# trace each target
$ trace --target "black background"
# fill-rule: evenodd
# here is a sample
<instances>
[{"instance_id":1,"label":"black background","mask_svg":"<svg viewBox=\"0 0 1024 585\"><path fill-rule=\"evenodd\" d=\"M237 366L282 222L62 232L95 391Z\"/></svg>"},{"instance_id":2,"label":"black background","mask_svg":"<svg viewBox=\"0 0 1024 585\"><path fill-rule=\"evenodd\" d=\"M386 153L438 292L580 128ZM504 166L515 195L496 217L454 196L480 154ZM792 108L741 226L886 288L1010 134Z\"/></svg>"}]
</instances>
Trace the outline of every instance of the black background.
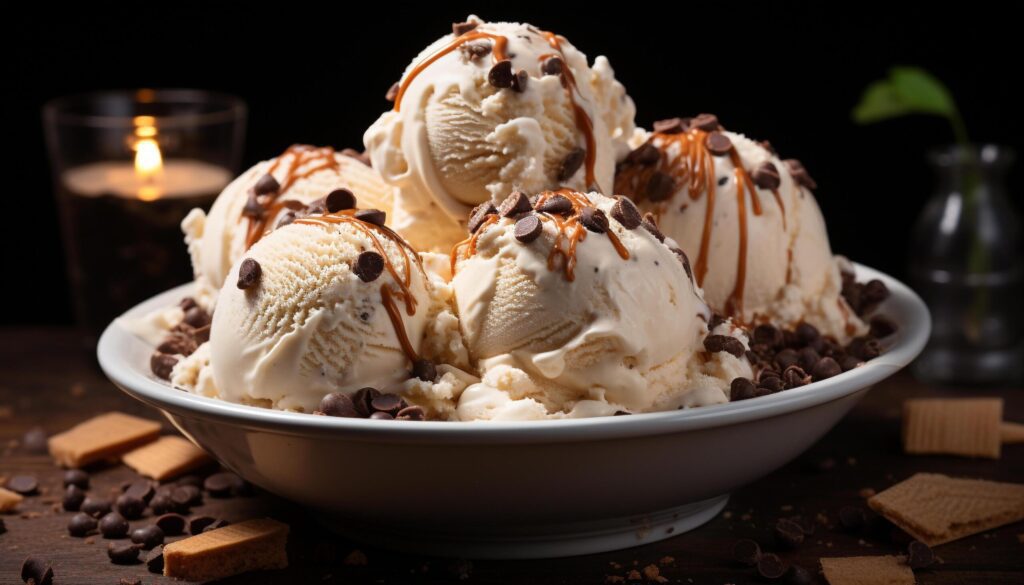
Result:
<instances>
[{"instance_id":1,"label":"black background","mask_svg":"<svg viewBox=\"0 0 1024 585\"><path fill-rule=\"evenodd\" d=\"M0 323L68 323L71 319L62 249L40 121L40 106L51 97L98 89L144 87L201 87L237 94L249 102L250 114L244 162L247 166L298 142L346 147L360 145L363 130L388 106L382 95L417 52L473 11L486 20L522 20L561 33L590 57L605 54L636 103L638 124L648 127L656 119L706 111L718 114L727 128L771 141L783 157L801 158L820 185L816 194L827 219L834 250L898 276L906 275L908 230L936 182L924 152L951 139L949 128L941 119L919 117L863 127L853 124L849 113L865 85L895 64L923 65L948 83L957 98L973 139L1021 148L1021 34L1007 4L933 3L899 9L890 4L679 3L673 11L638 2L600 8L551 3L449 3L369 3L357 10L379 15L368 19L345 16L355 5L295 3L265 9L253 3L228 7L163 3L159 6L132 4L74 15L56 7L46 16L8 16L3 37L4 197L7 212L2 244L4 285L28 275L25 286L3 287L12 300L0 315ZM1009 186L1016 206L1021 209L1019 173L1011 173Z\"/></svg>"}]
</instances>

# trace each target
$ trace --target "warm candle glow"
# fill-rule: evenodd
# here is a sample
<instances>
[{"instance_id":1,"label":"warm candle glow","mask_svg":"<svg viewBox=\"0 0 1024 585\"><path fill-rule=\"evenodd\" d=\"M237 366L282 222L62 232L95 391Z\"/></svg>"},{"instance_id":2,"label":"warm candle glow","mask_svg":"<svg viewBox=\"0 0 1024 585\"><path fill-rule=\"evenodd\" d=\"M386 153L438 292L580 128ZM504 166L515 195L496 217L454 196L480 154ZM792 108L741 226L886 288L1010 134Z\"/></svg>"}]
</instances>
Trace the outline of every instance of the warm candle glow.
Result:
<instances>
[{"instance_id":1,"label":"warm candle glow","mask_svg":"<svg viewBox=\"0 0 1024 585\"><path fill-rule=\"evenodd\" d=\"M163 164L161 152L156 138L157 134L156 121L153 116L136 116L133 120L135 127L136 140L133 147L135 151L134 165L136 176L146 183L139 190L139 198L147 201L157 199L160 195L160 189L152 184L155 178L162 172Z\"/></svg>"}]
</instances>

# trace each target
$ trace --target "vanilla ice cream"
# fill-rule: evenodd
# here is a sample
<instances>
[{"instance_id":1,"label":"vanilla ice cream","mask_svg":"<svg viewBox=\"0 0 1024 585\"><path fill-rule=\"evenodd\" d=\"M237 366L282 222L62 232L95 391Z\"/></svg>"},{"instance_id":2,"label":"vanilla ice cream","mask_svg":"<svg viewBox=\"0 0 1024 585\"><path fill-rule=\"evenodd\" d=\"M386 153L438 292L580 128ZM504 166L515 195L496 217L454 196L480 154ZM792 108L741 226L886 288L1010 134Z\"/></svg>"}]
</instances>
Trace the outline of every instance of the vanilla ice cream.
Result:
<instances>
[{"instance_id":1,"label":"vanilla ice cream","mask_svg":"<svg viewBox=\"0 0 1024 585\"><path fill-rule=\"evenodd\" d=\"M691 277L686 256L673 250L672 240L660 241L658 231L642 224L638 210L626 199L617 200L598 194L563 190L545 193L504 217L492 214L477 227L472 238L452 251L456 269L452 284L465 342L482 382L470 386L459 396L458 419L466 420L609 415L618 411L641 412L728 401L728 384L735 377L752 375L744 356L705 352L702 345L711 315Z\"/></svg>"},{"instance_id":2,"label":"vanilla ice cream","mask_svg":"<svg viewBox=\"0 0 1024 585\"><path fill-rule=\"evenodd\" d=\"M308 216L272 231L249 249L230 271L221 290L212 322L209 360L218 397L229 401L308 412L314 412L324 395L333 392L351 392L364 387L386 389L408 380L413 362L420 356L430 324L446 309L415 251L390 229L358 218L349 210L330 214Z\"/></svg>"},{"instance_id":3,"label":"vanilla ice cream","mask_svg":"<svg viewBox=\"0 0 1024 585\"><path fill-rule=\"evenodd\" d=\"M829 243L824 221L811 190L813 181L797 160L781 160L768 145L722 129L714 116L702 115L692 119L660 122L655 131L641 140L619 168L615 192L632 196L643 210L654 213L664 234L676 240L693 262L694 275L710 306L717 312L748 325L765 322L791 327L804 320L844 343L867 328L841 296L841 277Z\"/></svg>"},{"instance_id":4,"label":"vanilla ice cream","mask_svg":"<svg viewBox=\"0 0 1024 585\"><path fill-rule=\"evenodd\" d=\"M257 164L242 174L226 187L214 203L208 214L196 208L181 222L191 256L196 285L195 299L207 309L212 308L217 292L224 284L228 272L249 246L262 237L266 230L273 227L281 214L289 212L281 203L291 201L307 204L323 197L335 189L348 188L355 194L360 207L380 209L389 213L392 200L392 188L383 182L375 171L357 158L335 152L332 148L297 145L291 147L278 157ZM273 177L279 189L260 194L260 202L266 202L263 218L254 219L246 215L246 209L260 181L268 174Z\"/></svg>"},{"instance_id":5,"label":"vanilla ice cream","mask_svg":"<svg viewBox=\"0 0 1024 585\"><path fill-rule=\"evenodd\" d=\"M420 250L446 252L465 236L465 219L471 207L489 200L496 204L515 188L532 193L558 187L611 189L616 161L628 151L627 139L633 134L635 107L604 57L598 57L590 67L586 57L564 38L520 23L485 23L474 17L426 48L408 67L394 91L394 109L383 114L365 133L364 140L369 155L384 180L396 187L393 226Z\"/></svg>"}]
</instances>

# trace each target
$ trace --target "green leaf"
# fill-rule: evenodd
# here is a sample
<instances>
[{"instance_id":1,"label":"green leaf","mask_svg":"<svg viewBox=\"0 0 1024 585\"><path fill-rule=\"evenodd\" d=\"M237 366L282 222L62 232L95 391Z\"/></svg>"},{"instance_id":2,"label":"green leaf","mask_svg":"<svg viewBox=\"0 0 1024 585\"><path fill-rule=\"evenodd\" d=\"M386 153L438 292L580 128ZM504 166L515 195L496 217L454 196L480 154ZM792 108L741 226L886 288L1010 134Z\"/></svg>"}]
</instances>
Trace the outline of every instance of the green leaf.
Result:
<instances>
[{"instance_id":1,"label":"green leaf","mask_svg":"<svg viewBox=\"0 0 1024 585\"><path fill-rule=\"evenodd\" d=\"M892 67L887 79L875 81L868 86L863 94L860 102L854 109L852 113L854 120L862 125L887 119L914 114L924 114L945 117L957 125L959 116L956 106L948 89L935 77L920 67Z\"/></svg>"},{"instance_id":2,"label":"green leaf","mask_svg":"<svg viewBox=\"0 0 1024 585\"><path fill-rule=\"evenodd\" d=\"M913 113L903 102L896 91L888 81L882 80L874 82L868 86L863 95L860 102L853 111L854 120L861 124L869 123Z\"/></svg>"}]
</instances>

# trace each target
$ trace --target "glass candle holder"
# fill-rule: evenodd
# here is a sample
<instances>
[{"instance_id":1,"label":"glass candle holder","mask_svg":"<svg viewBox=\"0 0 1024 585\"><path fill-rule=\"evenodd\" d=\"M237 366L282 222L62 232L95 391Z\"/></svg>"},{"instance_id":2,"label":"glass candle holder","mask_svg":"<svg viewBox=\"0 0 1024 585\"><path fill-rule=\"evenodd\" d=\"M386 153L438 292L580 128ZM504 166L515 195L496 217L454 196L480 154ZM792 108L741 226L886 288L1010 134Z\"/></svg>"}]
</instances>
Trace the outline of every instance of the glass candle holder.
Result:
<instances>
[{"instance_id":1,"label":"glass candle holder","mask_svg":"<svg viewBox=\"0 0 1024 585\"><path fill-rule=\"evenodd\" d=\"M44 127L52 167L76 318L88 340L93 342L105 326L124 310L158 292L192 279L192 271L179 223L192 207L208 208L217 195L239 171L245 134L246 105L237 97L199 90L139 90L99 92L58 98L43 106Z\"/></svg>"}]
</instances>

